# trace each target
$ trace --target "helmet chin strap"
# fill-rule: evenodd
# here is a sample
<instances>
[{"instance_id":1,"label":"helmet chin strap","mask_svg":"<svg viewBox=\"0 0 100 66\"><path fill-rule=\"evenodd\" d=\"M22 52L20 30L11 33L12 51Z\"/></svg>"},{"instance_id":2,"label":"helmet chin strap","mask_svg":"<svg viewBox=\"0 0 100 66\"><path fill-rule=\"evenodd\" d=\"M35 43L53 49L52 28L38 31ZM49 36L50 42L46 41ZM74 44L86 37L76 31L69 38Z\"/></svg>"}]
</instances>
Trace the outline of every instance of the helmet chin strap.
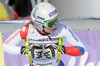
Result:
<instances>
[{"instance_id":1,"label":"helmet chin strap","mask_svg":"<svg viewBox=\"0 0 100 66\"><path fill-rule=\"evenodd\" d=\"M43 25L43 30L42 31L47 34L51 34L49 33L44 30L44 26Z\"/></svg>"},{"instance_id":2,"label":"helmet chin strap","mask_svg":"<svg viewBox=\"0 0 100 66\"><path fill-rule=\"evenodd\" d=\"M44 31L44 27L42 31L43 33L41 33L41 31L36 28L38 32L42 35L47 35L51 33L46 32L46 31ZM44 34L44 33L46 33Z\"/></svg>"},{"instance_id":3,"label":"helmet chin strap","mask_svg":"<svg viewBox=\"0 0 100 66\"><path fill-rule=\"evenodd\" d=\"M44 32L44 27L43 25L43 30L41 30L45 33L46 33L50 40L52 40L52 38L47 34L51 34L47 32L45 30Z\"/></svg>"}]
</instances>

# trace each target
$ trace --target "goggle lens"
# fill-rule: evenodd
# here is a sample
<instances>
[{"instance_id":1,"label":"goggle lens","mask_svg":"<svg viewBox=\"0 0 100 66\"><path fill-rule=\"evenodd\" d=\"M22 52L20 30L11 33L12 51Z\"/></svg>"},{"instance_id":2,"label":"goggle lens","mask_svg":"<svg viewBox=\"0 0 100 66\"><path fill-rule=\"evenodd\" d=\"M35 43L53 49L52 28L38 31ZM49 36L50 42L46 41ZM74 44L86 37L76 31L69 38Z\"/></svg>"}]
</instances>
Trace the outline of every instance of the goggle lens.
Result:
<instances>
[{"instance_id":1,"label":"goggle lens","mask_svg":"<svg viewBox=\"0 0 100 66\"><path fill-rule=\"evenodd\" d=\"M59 24L57 17L51 20L47 21L46 22L46 27L50 29L54 28L55 26L55 25Z\"/></svg>"},{"instance_id":2,"label":"goggle lens","mask_svg":"<svg viewBox=\"0 0 100 66\"><path fill-rule=\"evenodd\" d=\"M48 23L48 27L51 28L52 28L56 25L57 21L57 20L58 19L54 20Z\"/></svg>"}]
</instances>

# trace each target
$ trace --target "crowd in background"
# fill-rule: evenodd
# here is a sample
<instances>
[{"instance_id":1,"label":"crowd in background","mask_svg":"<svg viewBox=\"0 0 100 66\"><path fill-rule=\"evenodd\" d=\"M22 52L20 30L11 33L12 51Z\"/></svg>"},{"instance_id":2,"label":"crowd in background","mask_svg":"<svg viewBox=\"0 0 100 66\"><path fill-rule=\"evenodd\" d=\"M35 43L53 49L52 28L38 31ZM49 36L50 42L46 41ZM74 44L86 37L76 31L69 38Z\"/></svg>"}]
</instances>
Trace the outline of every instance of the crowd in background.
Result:
<instances>
[{"instance_id":1,"label":"crowd in background","mask_svg":"<svg viewBox=\"0 0 100 66\"><path fill-rule=\"evenodd\" d=\"M29 17L32 9L34 6L35 5L40 2L47 1L49 0L0 0L0 20L8 20L9 18L9 16L18 17Z\"/></svg>"},{"instance_id":2,"label":"crowd in background","mask_svg":"<svg viewBox=\"0 0 100 66\"><path fill-rule=\"evenodd\" d=\"M18 14L18 16L23 17L29 16L31 12L32 9L31 0L9 0L8 5L13 7L13 8Z\"/></svg>"}]
</instances>

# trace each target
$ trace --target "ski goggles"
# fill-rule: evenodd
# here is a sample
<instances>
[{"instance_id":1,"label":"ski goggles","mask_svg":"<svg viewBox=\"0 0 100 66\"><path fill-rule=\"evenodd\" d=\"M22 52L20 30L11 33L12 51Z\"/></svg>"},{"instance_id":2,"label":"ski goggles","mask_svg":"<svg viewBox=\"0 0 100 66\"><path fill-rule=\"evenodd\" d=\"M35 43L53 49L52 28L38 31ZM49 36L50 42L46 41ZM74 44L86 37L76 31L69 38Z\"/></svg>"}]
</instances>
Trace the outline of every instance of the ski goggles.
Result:
<instances>
[{"instance_id":1,"label":"ski goggles","mask_svg":"<svg viewBox=\"0 0 100 66\"><path fill-rule=\"evenodd\" d=\"M58 19L58 16L53 19L46 21L45 20L46 24L45 26L47 26L45 27L51 29L55 27L55 25L59 24L57 17Z\"/></svg>"}]
</instances>

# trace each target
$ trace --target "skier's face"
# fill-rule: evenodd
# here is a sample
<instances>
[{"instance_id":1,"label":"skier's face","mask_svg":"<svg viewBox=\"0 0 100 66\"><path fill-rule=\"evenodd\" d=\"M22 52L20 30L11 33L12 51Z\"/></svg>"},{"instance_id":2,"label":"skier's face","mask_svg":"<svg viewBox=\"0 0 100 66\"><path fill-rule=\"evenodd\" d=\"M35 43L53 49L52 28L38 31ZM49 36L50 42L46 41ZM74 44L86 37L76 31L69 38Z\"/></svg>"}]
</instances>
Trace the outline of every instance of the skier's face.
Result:
<instances>
[{"instance_id":1,"label":"skier's face","mask_svg":"<svg viewBox=\"0 0 100 66\"><path fill-rule=\"evenodd\" d=\"M44 31L48 33L54 33L55 31L56 26L55 24L54 28L51 29L44 27Z\"/></svg>"}]
</instances>

